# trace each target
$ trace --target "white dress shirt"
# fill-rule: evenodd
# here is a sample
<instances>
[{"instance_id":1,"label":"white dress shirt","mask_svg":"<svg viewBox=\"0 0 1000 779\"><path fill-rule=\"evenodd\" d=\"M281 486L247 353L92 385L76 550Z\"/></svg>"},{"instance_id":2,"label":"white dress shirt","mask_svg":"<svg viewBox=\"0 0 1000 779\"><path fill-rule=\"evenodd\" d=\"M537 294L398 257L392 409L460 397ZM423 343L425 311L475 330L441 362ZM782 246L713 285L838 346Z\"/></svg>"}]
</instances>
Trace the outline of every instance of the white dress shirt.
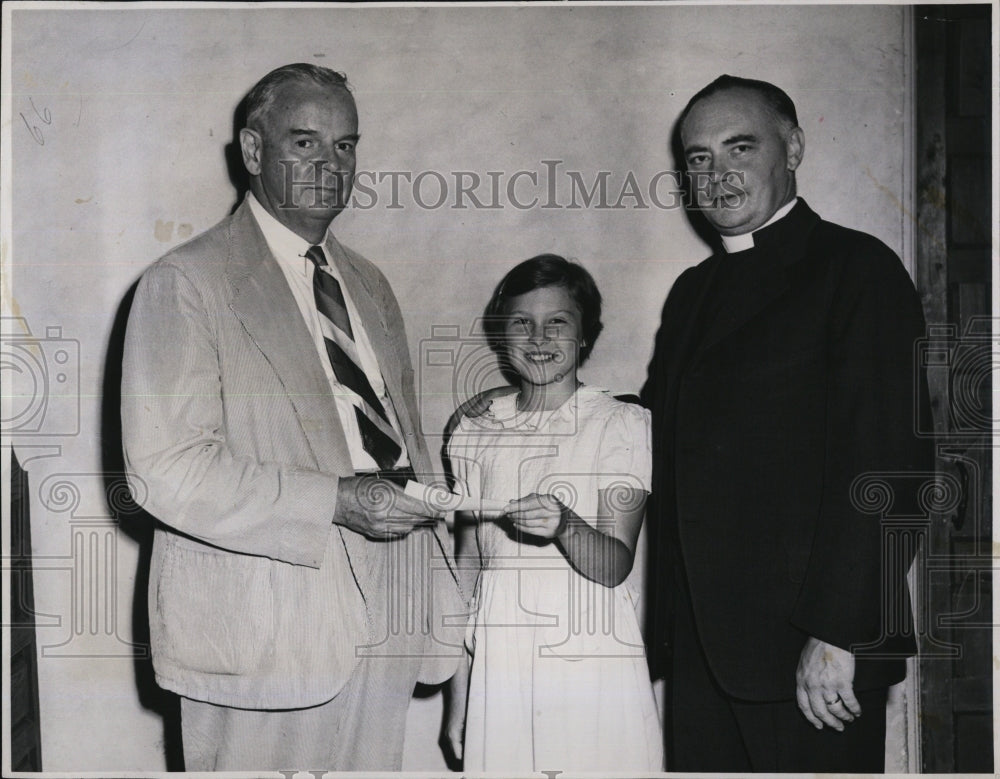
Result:
<instances>
[{"instance_id":1,"label":"white dress shirt","mask_svg":"<svg viewBox=\"0 0 1000 779\"><path fill-rule=\"evenodd\" d=\"M250 192L248 196L251 211L260 227L268 246L284 274L315 345L335 399L355 471L378 470L377 462L364 450L355 411L355 403L360 399L352 390L337 381L326 348L314 299L313 276L317 266L305 255L311 244L274 218ZM401 428L386 390L383 377L362 320L353 304L347 289L324 248L324 254L328 263L324 270L336 278L341 285L362 369L383 406L401 444L402 452L395 466L400 467L409 464Z\"/></svg>"}]
</instances>

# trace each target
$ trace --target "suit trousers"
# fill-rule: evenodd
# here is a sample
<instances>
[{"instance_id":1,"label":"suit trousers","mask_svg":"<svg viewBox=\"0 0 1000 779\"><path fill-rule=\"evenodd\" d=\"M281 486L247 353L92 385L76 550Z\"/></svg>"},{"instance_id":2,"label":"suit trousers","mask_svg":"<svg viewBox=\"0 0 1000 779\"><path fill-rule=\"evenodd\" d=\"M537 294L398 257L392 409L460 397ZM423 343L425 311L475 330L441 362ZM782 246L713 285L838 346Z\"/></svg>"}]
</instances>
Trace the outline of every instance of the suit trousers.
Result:
<instances>
[{"instance_id":1,"label":"suit trousers","mask_svg":"<svg viewBox=\"0 0 1000 779\"><path fill-rule=\"evenodd\" d=\"M329 702L307 708L286 710L246 710L181 697L181 726L186 771L316 770L333 771L397 771L401 769L406 716L421 666L425 637L400 630L398 613L401 603L418 595L405 587L411 581L399 575L398 562L406 557L400 542L353 543L352 565L370 595L366 602L372 635L376 637L371 648L359 647L360 661L345 686Z\"/></svg>"},{"instance_id":2,"label":"suit trousers","mask_svg":"<svg viewBox=\"0 0 1000 779\"><path fill-rule=\"evenodd\" d=\"M675 625L670 708L671 727L667 743L668 770L682 772L723 772L884 773L886 688L856 693L863 715L845 726L844 731L838 732L826 726L818 730L806 720L794 700L771 702L742 701L726 694L714 679L697 636L689 601L681 596ZM789 675L793 680L796 668L789 668Z\"/></svg>"}]
</instances>

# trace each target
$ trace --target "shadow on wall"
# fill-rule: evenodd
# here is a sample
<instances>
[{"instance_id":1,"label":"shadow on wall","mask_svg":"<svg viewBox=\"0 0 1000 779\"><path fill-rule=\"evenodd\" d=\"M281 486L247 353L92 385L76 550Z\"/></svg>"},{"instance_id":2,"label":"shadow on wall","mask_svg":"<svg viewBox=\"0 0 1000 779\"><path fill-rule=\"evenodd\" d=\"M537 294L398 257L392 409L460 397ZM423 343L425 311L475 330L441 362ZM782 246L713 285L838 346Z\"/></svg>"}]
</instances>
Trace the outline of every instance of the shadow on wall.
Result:
<instances>
[{"instance_id":1,"label":"shadow on wall","mask_svg":"<svg viewBox=\"0 0 1000 779\"><path fill-rule=\"evenodd\" d=\"M232 139L224 149L224 154L227 170L231 183L236 191L236 200L230 211L230 215L239 207L249 189L249 175L243 163L242 154L239 139L239 133L246 123L246 97L244 97L237 106L234 112L232 130Z\"/></svg>"},{"instance_id":2,"label":"shadow on wall","mask_svg":"<svg viewBox=\"0 0 1000 779\"><path fill-rule=\"evenodd\" d=\"M109 508L121 531L137 544L139 551L132 611L132 640L136 647L134 659L138 697L142 706L160 715L163 720L163 744L167 771L184 771L181 736L179 699L177 695L161 688L155 682L150 653L148 602L147 598L153 531L157 521L134 502L124 483L125 466L123 453L120 409L121 397L122 360L126 326L136 288L137 281L126 292L115 316L107 349L103 381L103 397L101 409L101 462Z\"/></svg>"},{"instance_id":3,"label":"shadow on wall","mask_svg":"<svg viewBox=\"0 0 1000 779\"><path fill-rule=\"evenodd\" d=\"M143 510L133 499L124 482L125 465L123 451L120 407L123 351L127 324L138 281L135 281L123 296L113 323L107 348L103 382L103 397L101 409L101 461L109 510L118 522L120 530L137 544L139 551L132 611L132 636L137 649L134 662L138 696L142 706L160 715L164 721L163 744L167 771L184 771L180 718L179 698L176 694L160 688L155 681L150 652L148 593L153 532L158 520ZM245 97L234 110L231 141L224 147L223 152L230 180L235 190L236 198L230 214L237 209L249 189L249 177L243 164L238 132L245 126Z\"/></svg>"},{"instance_id":4,"label":"shadow on wall","mask_svg":"<svg viewBox=\"0 0 1000 779\"><path fill-rule=\"evenodd\" d=\"M113 323L106 352L101 413L101 458L105 492L111 514L117 521L122 532L137 544L139 552L132 612L132 637L137 649L134 662L138 696L142 706L160 715L163 720L163 744L167 771L184 771L180 718L179 698L176 694L160 688L155 681L150 652L148 593L153 532L158 520L143 510L133 499L124 482L125 465L123 456L120 406L123 350L127 324L138 281L135 281L123 296ZM229 213L237 209L249 189L249 177L243 164L238 132L245 126L245 97L234 110L231 141L224 147L223 152L230 180L235 190L236 200Z\"/></svg>"}]
</instances>

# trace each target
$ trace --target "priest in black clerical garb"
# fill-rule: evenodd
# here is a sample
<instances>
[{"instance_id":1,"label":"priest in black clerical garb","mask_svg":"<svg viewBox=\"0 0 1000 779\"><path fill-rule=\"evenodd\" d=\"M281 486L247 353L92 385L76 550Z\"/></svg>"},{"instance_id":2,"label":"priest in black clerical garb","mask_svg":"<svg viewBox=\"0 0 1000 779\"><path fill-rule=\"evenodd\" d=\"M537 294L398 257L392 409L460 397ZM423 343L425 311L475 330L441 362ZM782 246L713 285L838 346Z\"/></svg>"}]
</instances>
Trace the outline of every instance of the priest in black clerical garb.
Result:
<instances>
[{"instance_id":1,"label":"priest in black clerical garb","mask_svg":"<svg viewBox=\"0 0 1000 779\"><path fill-rule=\"evenodd\" d=\"M697 207L722 241L716 254L681 275L668 295L642 398L653 414L654 469L652 521L659 526L657 594L669 593L670 629L671 672L667 766L674 771L883 772L887 688L905 677L905 658L915 652L906 572L910 559L892 559L891 528L855 494L867 477L912 484L932 469L930 450L916 436L914 342L925 334L921 303L898 257L875 237L823 221L796 193L795 175L806 145L792 102L781 89L766 83L723 75L692 98L677 124L685 165L696 179Z\"/></svg>"}]
</instances>

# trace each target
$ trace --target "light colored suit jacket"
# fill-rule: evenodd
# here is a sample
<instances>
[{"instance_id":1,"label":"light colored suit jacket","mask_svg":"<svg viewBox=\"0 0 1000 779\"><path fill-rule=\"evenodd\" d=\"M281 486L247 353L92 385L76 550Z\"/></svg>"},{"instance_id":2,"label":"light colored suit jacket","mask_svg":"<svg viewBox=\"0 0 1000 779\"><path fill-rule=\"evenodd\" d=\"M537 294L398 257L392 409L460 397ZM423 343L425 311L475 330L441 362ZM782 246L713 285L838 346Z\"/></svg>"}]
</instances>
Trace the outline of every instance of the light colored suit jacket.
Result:
<instances>
[{"instance_id":1,"label":"light colored suit jacket","mask_svg":"<svg viewBox=\"0 0 1000 779\"><path fill-rule=\"evenodd\" d=\"M150 574L149 609L153 662L158 684L187 697L242 708L296 708L328 701L343 687L359 659L359 647L379 641L366 622L366 599L388 597L353 567L371 540L333 523L339 477L354 475L348 447L320 358L286 281L245 201L232 216L161 258L142 276L131 308L123 362L122 417L125 458L135 499L162 523L155 532ZM326 246L361 317L380 366L416 472L431 473L431 461L419 429L412 371L402 317L387 280L373 265L329 236ZM422 681L443 681L455 669L462 638L440 628L443 620L462 611L445 529L440 522L434 530L418 530L400 542L403 557L431 547L431 560L406 572L415 591L433 590L432 609L421 606L410 648L425 655Z\"/></svg>"}]
</instances>

